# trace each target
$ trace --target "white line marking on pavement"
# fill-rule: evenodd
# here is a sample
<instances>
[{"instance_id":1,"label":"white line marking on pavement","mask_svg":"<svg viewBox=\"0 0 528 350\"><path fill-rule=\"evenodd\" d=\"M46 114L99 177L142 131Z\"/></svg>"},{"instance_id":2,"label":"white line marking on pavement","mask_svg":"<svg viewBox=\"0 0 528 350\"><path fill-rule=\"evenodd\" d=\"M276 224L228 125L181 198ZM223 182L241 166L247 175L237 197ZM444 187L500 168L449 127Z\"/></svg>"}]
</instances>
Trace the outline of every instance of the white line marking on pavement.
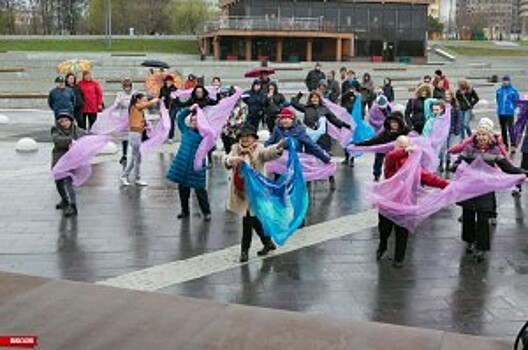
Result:
<instances>
[{"instance_id":1,"label":"white line marking on pavement","mask_svg":"<svg viewBox=\"0 0 528 350\"><path fill-rule=\"evenodd\" d=\"M159 265L98 282L97 284L142 291L155 291L176 284L196 279L243 265L238 262L240 250L239 244L227 248L187 259ZM297 231L283 247L278 247L274 254L270 254L268 257L276 256L330 240L375 227L378 220L377 210L371 209L360 213L346 216L337 219L306 227ZM255 261L261 259L257 257L249 261Z\"/></svg>"}]
</instances>

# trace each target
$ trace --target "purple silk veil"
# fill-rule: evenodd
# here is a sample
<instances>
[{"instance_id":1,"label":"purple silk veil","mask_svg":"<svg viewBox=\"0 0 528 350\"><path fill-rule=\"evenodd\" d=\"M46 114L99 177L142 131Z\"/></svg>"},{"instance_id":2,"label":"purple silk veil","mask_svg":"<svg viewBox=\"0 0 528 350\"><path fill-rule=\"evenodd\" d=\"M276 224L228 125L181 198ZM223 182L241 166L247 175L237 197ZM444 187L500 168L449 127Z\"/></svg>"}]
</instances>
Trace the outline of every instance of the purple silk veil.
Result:
<instances>
[{"instance_id":1,"label":"purple silk veil","mask_svg":"<svg viewBox=\"0 0 528 350\"><path fill-rule=\"evenodd\" d=\"M378 184L372 184L368 198L371 203L379 209L379 213L400 225L414 232L421 222L436 212L453 204L484 194L495 191L506 190L525 180L525 175L514 175L506 174L496 168L489 166L480 157L469 165L465 164L459 166L454 178L444 190L430 188L426 190L420 183L421 159L423 155L423 151L419 149L412 154L404 165L393 177Z\"/></svg>"},{"instance_id":2,"label":"purple silk veil","mask_svg":"<svg viewBox=\"0 0 528 350\"><path fill-rule=\"evenodd\" d=\"M324 104L337 118L346 123L352 126L350 130L345 128L340 129L327 121L327 131L330 136L339 142L342 147L346 147L352 138L353 132L354 132L355 124L350 113L344 108L334 103L327 99L324 99Z\"/></svg>"},{"instance_id":3,"label":"purple silk veil","mask_svg":"<svg viewBox=\"0 0 528 350\"><path fill-rule=\"evenodd\" d=\"M129 127L129 119L127 111L120 111L117 114L118 106L116 102L113 105L106 109L97 117L96 121L89 132L101 135L109 135L121 132L127 131Z\"/></svg>"},{"instance_id":4,"label":"purple silk veil","mask_svg":"<svg viewBox=\"0 0 528 350\"><path fill-rule=\"evenodd\" d=\"M223 98L217 105L205 107L203 110L199 108L197 110L197 119L198 131L203 138L196 152L194 163L194 169L197 171L201 169L204 161L209 151L213 149L218 138L231 113L242 94L241 88L236 88L236 92L231 96Z\"/></svg>"},{"instance_id":5,"label":"purple silk veil","mask_svg":"<svg viewBox=\"0 0 528 350\"><path fill-rule=\"evenodd\" d=\"M438 116L433 125L430 137L417 136L414 132L409 134L409 140L411 144L420 147L422 151L422 155L420 158L421 166L429 171L435 171L439 163L438 155L442 147L447 140L449 134L450 122L451 106L447 103L445 111L442 115ZM394 149L394 142L370 146L362 146L348 145L347 150L352 154L360 152L386 153Z\"/></svg>"},{"instance_id":6,"label":"purple silk veil","mask_svg":"<svg viewBox=\"0 0 528 350\"><path fill-rule=\"evenodd\" d=\"M161 116L160 119L155 127L153 127L148 135L149 136L148 140L142 142L140 149L142 155L144 156L149 153L153 151L163 144L167 140L171 125L170 117L166 108L162 102L160 105L160 112Z\"/></svg>"},{"instance_id":7,"label":"purple silk veil","mask_svg":"<svg viewBox=\"0 0 528 350\"><path fill-rule=\"evenodd\" d=\"M78 187L83 185L90 177L92 172L91 161L111 140L111 136L105 135L87 135L73 142L68 152L61 157L52 169L52 175L55 180L71 177L73 181L73 185Z\"/></svg>"},{"instance_id":8,"label":"purple silk veil","mask_svg":"<svg viewBox=\"0 0 528 350\"><path fill-rule=\"evenodd\" d=\"M336 164L332 163L325 164L320 160L312 155L304 153L297 153L302 167L304 177L306 181L324 180L335 174L337 170ZM284 150L284 154L279 158L265 163L266 170L268 173L279 174L283 174L286 169L288 160L288 152Z\"/></svg>"},{"instance_id":9,"label":"purple silk veil","mask_svg":"<svg viewBox=\"0 0 528 350\"><path fill-rule=\"evenodd\" d=\"M520 111L519 116L517 120L514 124L511 129L511 140L515 146L518 146L521 142L522 137L525 127L528 122L528 100L523 99L518 101L518 106L520 106Z\"/></svg>"},{"instance_id":10,"label":"purple silk veil","mask_svg":"<svg viewBox=\"0 0 528 350\"><path fill-rule=\"evenodd\" d=\"M376 134L380 132L382 130L385 119L385 117L383 113L380 108L376 105L374 105L370 108L369 113L369 123L373 128Z\"/></svg>"}]
</instances>

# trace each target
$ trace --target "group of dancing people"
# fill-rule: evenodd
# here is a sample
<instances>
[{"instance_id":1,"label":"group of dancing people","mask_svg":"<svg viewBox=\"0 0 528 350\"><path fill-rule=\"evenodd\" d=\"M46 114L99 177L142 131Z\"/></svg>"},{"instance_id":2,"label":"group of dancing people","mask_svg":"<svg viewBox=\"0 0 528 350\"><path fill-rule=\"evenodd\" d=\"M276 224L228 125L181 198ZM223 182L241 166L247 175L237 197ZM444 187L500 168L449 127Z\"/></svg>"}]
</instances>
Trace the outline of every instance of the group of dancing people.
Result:
<instances>
[{"instance_id":1,"label":"group of dancing people","mask_svg":"<svg viewBox=\"0 0 528 350\"><path fill-rule=\"evenodd\" d=\"M206 182L208 168L212 166L212 152L219 138L225 151L221 164L230 171L227 209L242 216L242 237L240 262L248 262L253 230L259 237L263 246L256 255L263 256L276 249L273 232L266 232L262 222L269 219L261 211L257 213L248 192L249 183L241 167L244 163L265 177L275 173L275 180L287 172L288 153L298 153L305 182L328 179L331 191L337 187L334 176L336 169L333 153L343 151L346 165L353 167L355 158L366 152L375 152L373 169L374 185L371 189L382 200L373 203L379 208L380 243L375 256L379 261L385 256L391 231L395 230L396 240L392 265L398 268L403 266L409 233L423 218L409 222L405 218L418 203L421 192L414 185L408 188L415 200L406 209L395 201L390 209L386 205L395 199L384 193L390 180L412 165L418 155L419 184L448 191L452 182L446 172L479 159L505 173L519 175L509 179L517 186L516 195L528 168L528 135L523 139L521 168L514 166L511 156L519 137L510 137L511 143L494 131L494 122L488 118L480 118L474 133L469 126L470 117L466 117L478 101L478 96L466 81L459 82L460 89L455 93L450 90L448 81L441 71L436 71L434 81L421 83L405 108L396 105L390 80L386 79L382 87L374 88L369 74L359 83L353 71L341 69L341 89L336 90L335 73L321 74L320 63L308 75L306 81L309 92L300 92L288 101L265 69L253 82L250 89L244 92L233 86L223 86L220 77L214 77L209 86L199 84L187 90L177 89L170 75L156 97L136 91L130 79L123 79L123 91L119 93L109 112L98 117L101 123L113 113L125 121L123 128L111 134L122 141L122 172L119 180L123 186L147 186L141 175L141 159L146 153L144 144L156 138L171 143L177 127L181 135L181 142L167 175L168 180L177 184L181 208L177 218L186 221L190 216L190 191L195 191L204 221L212 220ZM81 137L97 134L110 135L95 123L92 130L85 130L76 123L72 109L63 105L56 109L50 104L55 113L56 123L51 132L54 145L52 163L57 190L62 200L56 206L66 216L78 215L75 192L76 170L87 165L71 159L67 166L60 159L69 154L72 159ZM497 203L494 190L485 191L479 190L478 195L458 201L462 208L462 238L467 244L467 251L479 263L490 248L490 225L496 217ZM503 123L501 118L509 118L517 106L524 108L518 94L511 91L510 78L504 77L503 84L497 91L499 119L508 132L514 123ZM159 106L161 113L160 121L154 127L145 117L145 110ZM264 135L261 126L269 131L263 144L258 140ZM60 166L69 168L58 175Z\"/></svg>"}]
</instances>

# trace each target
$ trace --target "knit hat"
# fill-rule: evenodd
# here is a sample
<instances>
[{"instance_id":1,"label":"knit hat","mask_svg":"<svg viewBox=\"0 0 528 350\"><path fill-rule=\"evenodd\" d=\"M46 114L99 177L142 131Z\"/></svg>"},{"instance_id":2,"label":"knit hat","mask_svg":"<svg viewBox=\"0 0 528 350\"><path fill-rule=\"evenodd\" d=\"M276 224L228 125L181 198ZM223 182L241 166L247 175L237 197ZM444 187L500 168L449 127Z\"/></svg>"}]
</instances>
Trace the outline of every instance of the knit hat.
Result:
<instances>
[{"instance_id":1,"label":"knit hat","mask_svg":"<svg viewBox=\"0 0 528 350\"><path fill-rule=\"evenodd\" d=\"M388 107L388 102L387 98L383 95L379 95L374 102L379 108L384 109Z\"/></svg>"},{"instance_id":2,"label":"knit hat","mask_svg":"<svg viewBox=\"0 0 528 350\"><path fill-rule=\"evenodd\" d=\"M502 77L502 81L511 81L511 77L509 75L505 75Z\"/></svg>"},{"instance_id":3,"label":"knit hat","mask_svg":"<svg viewBox=\"0 0 528 350\"><path fill-rule=\"evenodd\" d=\"M56 120L57 121L62 118L67 118L71 120L69 121L73 121L74 119L70 112L66 110L60 110L57 114L55 118Z\"/></svg>"},{"instance_id":4,"label":"knit hat","mask_svg":"<svg viewBox=\"0 0 528 350\"><path fill-rule=\"evenodd\" d=\"M237 135L237 139L241 138L243 136L254 136L256 140L257 139L259 138L256 128L254 126L246 124L238 131Z\"/></svg>"},{"instance_id":5,"label":"knit hat","mask_svg":"<svg viewBox=\"0 0 528 350\"><path fill-rule=\"evenodd\" d=\"M65 82L65 78L62 76L57 76L55 79L55 83L63 83Z\"/></svg>"},{"instance_id":6,"label":"knit hat","mask_svg":"<svg viewBox=\"0 0 528 350\"><path fill-rule=\"evenodd\" d=\"M279 119L289 119L294 120L295 118L295 114L291 110L287 108L283 108L279 113L278 115Z\"/></svg>"},{"instance_id":7,"label":"knit hat","mask_svg":"<svg viewBox=\"0 0 528 350\"><path fill-rule=\"evenodd\" d=\"M494 123L491 119L485 117L480 119L477 127L477 131L484 131L488 133L493 133Z\"/></svg>"}]
</instances>

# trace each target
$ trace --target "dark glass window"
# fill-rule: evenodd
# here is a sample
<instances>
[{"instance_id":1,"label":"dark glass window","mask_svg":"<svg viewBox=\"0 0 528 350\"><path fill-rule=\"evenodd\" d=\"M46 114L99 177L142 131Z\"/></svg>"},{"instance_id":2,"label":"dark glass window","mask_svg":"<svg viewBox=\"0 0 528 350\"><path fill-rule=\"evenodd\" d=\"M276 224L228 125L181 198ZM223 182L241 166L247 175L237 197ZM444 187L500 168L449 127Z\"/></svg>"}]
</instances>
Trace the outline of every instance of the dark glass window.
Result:
<instances>
[{"instance_id":1,"label":"dark glass window","mask_svg":"<svg viewBox=\"0 0 528 350\"><path fill-rule=\"evenodd\" d=\"M397 47L396 54L399 56L423 56L425 55L424 48L424 43L423 41L411 40L402 40L397 43Z\"/></svg>"}]
</instances>

